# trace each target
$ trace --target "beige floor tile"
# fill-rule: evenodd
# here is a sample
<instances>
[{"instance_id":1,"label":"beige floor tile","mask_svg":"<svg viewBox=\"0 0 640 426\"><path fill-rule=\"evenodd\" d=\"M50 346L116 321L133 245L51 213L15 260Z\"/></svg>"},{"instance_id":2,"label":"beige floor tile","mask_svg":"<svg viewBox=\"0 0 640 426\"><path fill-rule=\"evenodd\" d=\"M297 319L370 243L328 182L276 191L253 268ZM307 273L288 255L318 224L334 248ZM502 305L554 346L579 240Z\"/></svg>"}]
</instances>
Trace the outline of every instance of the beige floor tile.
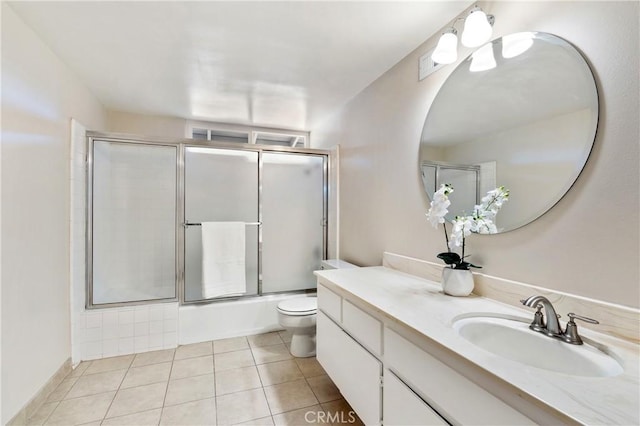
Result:
<instances>
[{"instance_id":1,"label":"beige floor tile","mask_svg":"<svg viewBox=\"0 0 640 426\"><path fill-rule=\"evenodd\" d=\"M251 350L245 350L222 353L214 355L214 366L216 372L226 370L255 365L255 362Z\"/></svg>"},{"instance_id":2,"label":"beige floor tile","mask_svg":"<svg viewBox=\"0 0 640 426\"><path fill-rule=\"evenodd\" d=\"M178 347L175 354L174 360L198 357L205 356L213 354L213 346L211 340L206 342L198 343L181 346Z\"/></svg>"},{"instance_id":3,"label":"beige floor tile","mask_svg":"<svg viewBox=\"0 0 640 426\"><path fill-rule=\"evenodd\" d=\"M292 337L292 333L290 331L286 330L283 330L278 332L280 336L284 343L288 343L291 342Z\"/></svg>"},{"instance_id":4,"label":"beige floor tile","mask_svg":"<svg viewBox=\"0 0 640 426\"><path fill-rule=\"evenodd\" d=\"M121 386L122 389L135 387L150 384L163 382L165 383L169 380L169 376L172 368L172 362L164 362L166 363L153 364L137 367L131 367L128 371Z\"/></svg>"},{"instance_id":5,"label":"beige floor tile","mask_svg":"<svg viewBox=\"0 0 640 426\"><path fill-rule=\"evenodd\" d=\"M58 405L60 402L56 401L54 402L49 402L44 404L28 419L26 424L35 426L36 425L43 425L44 423Z\"/></svg>"},{"instance_id":6,"label":"beige floor tile","mask_svg":"<svg viewBox=\"0 0 640 426\"><path fill-rule=\"evenodd\" d=\"M173 358L175 353L175 349L168 349L166 350L154 351L142 353L136 355L132 364L131 367L138 367L147 365L160 363L173 361Z\"/></svg>"},{"instance_id":7,"label":"beige floor tile","mask_svg":"<svg viewBox=\"0 0 640 426\"><path fill-rule=\"evenodd\" d=\"M102 421L101 420L99 421L95 421L87 423L83 423L83 424L77 426L100 426L102 425Z\"/></svg>"},{"instance_id":8,"label":"beige floor tile","mask_svg":"<svg viewBox=\"0 0 640 426\"><path fill-rule=\"evenodd\" d=\"M338 389L329 377L328 375L323 375L310 378L307 378L307 381L313 392L320 403L327 402L335 400L342 398L342 397Z\"/></svg>"},{"instance_id":9,"label":"beige floor tile","mask_svg":"<svg viewBox=\"0 0 640 426\"><path fill-rule=\"evenodd\" d=\"M92 361L88 368L84 371L83 375L99 373L109 371L125 369L129 368L133 360L134 355L127 355L118 357L106 358Z\"/></svg>"},{"instance_id":10,"label":"beige floor tile","mask_svg":"<svg viewBox=\"0 0 640 426\"><path fill-rule=\"evenodd\" d=\"M208 398L215 396L214 374L208 374L206 375L197 376L174 380L170 380L165 401L165 406L181 404L182 403Z\"/></svg>"},{"instance_id":11,"label":"beige floor tile","mask_svg":"<svg viewBox=\"0 0 640 426\"><path fill-rule=\"evenodd\" d=\"M267 386L292 381L303 378L303 375L294 360L286 360L266 364L262 364L257 366L263 386Z\"/></svg>"},{"instance_id":12,"label":"beige floor tile","mask_svg":"<svg viewBox=\"0 0 640 426\"><path fill-rule=\"evenodd\" d=\"M236 423L235 426L273 426L274 424L273 418L269 416L270 417L265 417L257 419L255 419L240 423Z\"/></svg>"},{"instance_id":13,"label":"beige floor tile","mask_svg":"<svg viewBox=\"0 0 640 426\"><path fill-rule=\"evenodd\" d=\"M216 388L216 394L221 395L263 387L257 370L255 366L249 366L236 369L226 370L216 372L215 378Z\"/></svg>"},{"instance_id":14,"label":"beige floor tile","mask_svg":"<svg viewBox=\"0 0 640 426\"><path fill-rule=\"evenodd\" d=\"M296 381L284 383L266 387L264 389L272 415L294 410L301 408L312 406L318 404L318 401L304 378Z\"/></svg>"},{"instance_id":15,"label":"beige floor tile","mask_svg":"<svg viewBox=\"0 0 640 426\"><path fill-rule=\"evenodd\" d=\"M166 389L166 383L158 383L126 389L122 389L118 391L108 412L106 417L111 418L150 410L162 407Z\"/></svg>"},{"instance_id":16,"label":"beige floor tile","mask_svg":"<svg viewBox=\"0 0 640 426\"><path fill-rule=\"evenodd\" d=\"M295 361L305 377L312 377L322 375L326 375L326 373L320 364L315 357L310 357L306 358L295 358Z\"/></svg>"},{"instance_id":17,"label":"beige floor tile","mask_svg":"<svg viewBox=\"0 0 640 426\"><path fill-rule=\"evenodd\" d=\"M161 407L156 409L150 410L132 414L123 416L105 419L101 424L105 426L145 426L158 425L162 411Z\"/></svg>"},{"instance_id":18,"label":"beige floor tile","mask_svg":"<svg viewBox=\"0 0 640 426\"><path fill-rule=\"evenodd\" d=\"M65 399L69 399L113 391L117 390L121 384L127 370L116 370L114 371L110 371L82 376L78 378L64 398Z\"/></svg>"},{"instance_id":19,"label":"beige floor tile","mask_svg":"<svg viewBox=\"0 0 640 426\"><path fill-rule=\"evenodd\" d=\"M70 372L67 378L78 377L82 375L84 373L91 363L91 361L83 361L74 369Z\"/></svg>"},{"instance_id":20,"label":"beige floor tile","mask_svg":"<svg viewBox=\"0 0 640 426\"><path fill-rule=\"evenodd\" d=\"M216 397L217 413L217 419L218 425L230 425L270 416L269 407L267 403L263 389L255 389Z\"/></svg>"},{"instance_id":21,"label":"beige floor tile","mask_svg":"<svg viewBox=\"0 0 640 426\"><path fill-rule=\"evenodd\" d=\"M213 355L203 357L189 358L181 360L177 360L173 362L173 367L171 371L171 380L172 380L206 374L210 374L214 372Z\"/></svg>"},{"instance_id":22,"label":"beige floor tile","mask_svg":"<svg viewBox=\"0 0 640 426\"><path fill-rule=\"evenodd\" d=\"M213 346L214 354L243 350L244 349L249 349L249 345L246 337L236 337L234 338L230 338L217 340L213 341Z\"/></svg>"},{"instance_id":23,"label":"beige floor tile","mask_svg":"<svg viewBox=\"0 0 640 426\"><path fill-rule=\"evenodd\" d=\"M178 426L185 425L216 425L216 407L214 398L209 398L177 405L165 407L162 412L162 416L160 421L160 425L174 425Z\"/></svg>"},{"instance_id":24,"label":"beige floor tile","mask_svg":"<svg viewBox=\"0 0 640 426\"><path fill-rule=\"evenodd\" d=\"M362 422L345 399L341 399L321 404L321 407L327 412L327 420L333 425L342 425L347 424L357 426L363 426Z\"/></svg>"},{"instance_id":25,"label":"beige floor tile","mask_svg":"<svg viewBox=\"0 0 640 426\"><path fill-rule=\"evenodd\" d=\"M275 415L274 415L273 419L276 426L295 426L315 424L327 424L327 418L326 414L319 404L314 406L308 407Z\"/></svg>"},{"instance_id":26,"label":"beige floor tile","mask_svg":"<svg viewBox=\"0 0 640 426\"><path fill-rule=\"evenodd\" d=\"M285 360L293 358L285 344L280 344L273 345L262 347L253 347L252 349L253 355L255 359L256 364L261 364Z\"/></svg>"},{"instance_id":27,"label":"beige floor tile","mask_svg":"<svg viewBox=\"0 0 640 426\"><path fill-rule=\"evenodd\" d=\"M103 418L113 399L116 392L110 392L101 394L61 401L50 415L45 424L60 425L80 424L100 420Z\"/></svg>"},{"instance_id":28,"label":"beige floor tile","mask_svg":"<svg viewBox=\"0 0 640 426\"><path fill-rule=\"evenodd\" d=\"M63 399L72 387L78 380L79 376L74 377L69 377L63 380L54 391L50 393L47 399L47 402L59 401Z\"/></svg>"},{"instance_id":29,"label":"beige floor tile","mask_svg":"<svg viewBox=\"0 0 640 426\"><path fill-rule=\"evenodd\" d=\"M262 334L247 336L248 342L251 347L261 347L273 345L278 344L282 344L283 342L278 332L271 332Z\"/></svg>"}]
</instances>

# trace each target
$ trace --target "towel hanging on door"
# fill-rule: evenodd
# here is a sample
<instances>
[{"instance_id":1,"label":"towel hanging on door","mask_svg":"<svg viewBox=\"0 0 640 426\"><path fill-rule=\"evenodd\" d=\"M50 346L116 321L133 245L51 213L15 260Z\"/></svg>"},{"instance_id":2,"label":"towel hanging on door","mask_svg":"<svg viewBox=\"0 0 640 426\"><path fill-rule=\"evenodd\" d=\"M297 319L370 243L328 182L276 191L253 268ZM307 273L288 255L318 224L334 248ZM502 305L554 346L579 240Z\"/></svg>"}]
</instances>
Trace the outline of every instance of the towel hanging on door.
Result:
<instances>
[{"instance_id":1,"label":"towel hanging on door","mask_svg":"<svg viewBox=\"0 0 640 426\"><path fill-rule=\"evenodd\" d=\"M238 295L246 293L245 256L245 222L202 222L202 295L204 299L226 296Z\"/></svg>"}]
</instances>

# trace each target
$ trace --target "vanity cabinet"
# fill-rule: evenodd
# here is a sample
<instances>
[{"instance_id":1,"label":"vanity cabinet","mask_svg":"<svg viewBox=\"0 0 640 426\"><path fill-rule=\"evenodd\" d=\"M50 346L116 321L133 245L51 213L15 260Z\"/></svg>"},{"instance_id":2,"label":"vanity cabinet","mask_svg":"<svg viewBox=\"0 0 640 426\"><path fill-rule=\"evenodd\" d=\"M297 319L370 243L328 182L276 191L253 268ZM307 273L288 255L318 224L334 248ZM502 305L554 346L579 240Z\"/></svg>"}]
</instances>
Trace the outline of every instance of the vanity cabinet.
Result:
<instances>
[{"instance_id":1,"label":"vanity cabinet","mask_svg":"<svg viewBox=\"0 0 640 426\"><path fill-rule=\"evenodd\" d=\"M410 425L423 426L443 426L448 424L438 413L427 404L414 392L393 373L386 368L384 372L383 405L384 421L385 425L412 426Z\"/></svg>"},{"instance_id":2,"label":"vanity cabinet","mask_svg":"<svg viewBox=\"0 0 640 426\"><path fill-rule=\"evenodd\" d=\"M375 425L380 424L381 405L381 379L382 363L366 350L323 312L319 311L317 315L317 342L316 357L338 388L342 394L366 425Z\"/></svg>"},{"instance_id":3,"label":"vanity cabinet","mask_svg":"<svg viewBox=\"0 0 640 426\"><path fill-rule=\"evenodd\" d=\"M318 282L317 347L317 358L351 406L366 425L433 425L460 424L523 425L534 424L531 420L436 358L388 326L398 328L396 321L380 320Z\"/></svg>"},{"instance_id":4,"label":"vanity cabinet","mask_svg":"<svg viewBox=\"0 0 640 426\"><path fill-rule=\"evenodd\" d=\"M400 378L418 395L432 407L437 407L438 413L450 423L470 425L474 424L497 425L535 425L530 419L508 405L439 360L389 328L384 329L384 343L385 367L390 370ZM385 376L385 388L387 385L387 377Z\"/></svg>"}]
</instances>

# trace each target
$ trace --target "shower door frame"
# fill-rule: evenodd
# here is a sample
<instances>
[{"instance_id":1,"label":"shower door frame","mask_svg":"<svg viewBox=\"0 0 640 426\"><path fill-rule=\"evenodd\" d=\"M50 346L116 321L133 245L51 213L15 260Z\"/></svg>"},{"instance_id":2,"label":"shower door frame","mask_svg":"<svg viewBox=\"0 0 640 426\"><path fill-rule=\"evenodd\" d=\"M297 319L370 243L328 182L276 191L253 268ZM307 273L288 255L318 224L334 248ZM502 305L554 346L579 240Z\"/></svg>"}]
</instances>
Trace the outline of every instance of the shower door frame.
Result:
<instances>
[{"instance_id":1,"label":"shower door frame","mask_svg":"<svg viewBox=\"0 0 640 426\"><path fill-rule=\"evenodd\" d=\"M262 298L279 295L307 293L313 289L292 290L280 292L262 293L262 179L263 165L262 152L288 153L323 157L323 181L322 260L326 259L328 254L328 202L330 194L329 175L332 160L331 151L319 149L225 142L217 142L201 140L149 137L136 135L87 131L86 183L86 210L85 229L86 233L85 246L85 309L99 309L156 303L177 302L181 305L205 304L254 298ZM141 145L166 146L175 147L177 151L176 162L176 207L175 242L175 297L123 302L93 304L93 178L94 164L93 147L94 141ZM258 153L258 252L258 287L257 294L190 301L185 301L185 231L187 225L185 221L185 152L187 147L193 147L249 151Z\"/></svg>"}]
</instances>

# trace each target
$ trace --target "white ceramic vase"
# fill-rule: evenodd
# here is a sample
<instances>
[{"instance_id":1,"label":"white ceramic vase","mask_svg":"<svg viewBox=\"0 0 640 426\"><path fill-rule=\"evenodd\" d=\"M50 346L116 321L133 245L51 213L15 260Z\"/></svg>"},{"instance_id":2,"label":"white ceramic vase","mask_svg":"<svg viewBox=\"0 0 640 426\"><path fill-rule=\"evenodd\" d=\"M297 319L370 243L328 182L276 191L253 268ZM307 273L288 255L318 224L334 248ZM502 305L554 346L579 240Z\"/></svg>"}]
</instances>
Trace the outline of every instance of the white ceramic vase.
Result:
<instances>
[{"instance_id":1,"label":"white ceramic vase","mask_svg":"<svg viewBox=\"0 0 640 426\"><path fill-rule=\"evenodd\" d=\"M456 269L445 267L442 271L442 279L441 281L444 293L453 296L468 296L474 290L474 284L472 272L470 270Z\"/></svg>"}]
</instances>

